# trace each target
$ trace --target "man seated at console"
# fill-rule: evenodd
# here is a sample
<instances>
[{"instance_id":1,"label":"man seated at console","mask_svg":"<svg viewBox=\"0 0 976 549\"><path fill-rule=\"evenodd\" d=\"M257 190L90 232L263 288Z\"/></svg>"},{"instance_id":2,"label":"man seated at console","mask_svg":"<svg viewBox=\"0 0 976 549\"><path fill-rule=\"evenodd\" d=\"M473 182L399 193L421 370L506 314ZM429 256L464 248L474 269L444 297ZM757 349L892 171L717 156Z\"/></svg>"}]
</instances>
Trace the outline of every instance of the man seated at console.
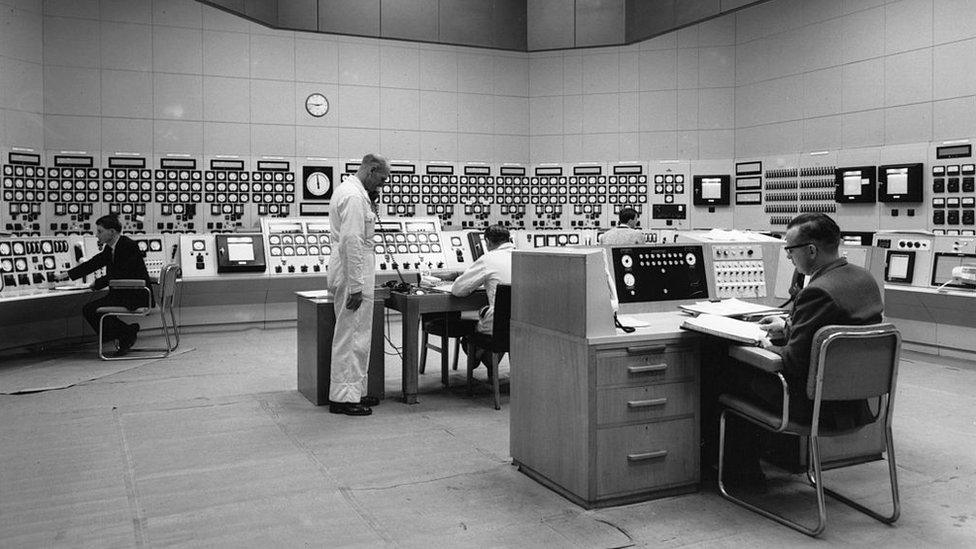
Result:
<instances>
[{"instance_id":1,"label":"man seated at console","mask_svg":"<svg viewBox=\"0 0 976 549\"><path fill-rule=\"evenodd\" d=\"M598 239L601 244L606 245L639 245L644 243L645 239L643 233L635 229L638 223L638 213L636 209L628 207L621 209L618 215L619 219L617 226L602 234Z\"/></svg>"},{"instance_id":2,"label":"man seated at console","mask_svg":"<svg viewBox=\"0 0 976 549\"><path fill-rule=\"evenodd\" d=\"M825 325L864 325L882 322L883 301L879 285L869 271L849 263L839 254L840 230L833 218L821 213L804 213L794 218L787 226L784 249L799 274L809 277L809 281L794 296L792 308L788 317L772 316L761 319L760 326L769 333L770 342L763 346L783 357L783 374L789 385L790 419L811 421L813 403L806 394L813 335ZM736 430L727 438L737 447L729 449L726 461L734 483L760 482L764 479L759 463L759 429L736 416L731 416L728 428ZM772 411L782 408L782 386L776 378L745 365L735 364L729 368L729 391L758 401ZM872 414L866 400L852 401L830 401L822 403L820 425L829 428L852 428L872 422ZM849 368L857 368L857 364L850 364Z\"/></svg>"},{"instance_id":3,"label":"man seated at console","mask_svg":"<svg viewBox=\"0 0 976 549\"><path fill-rule=\"evenodd\" d=\"M512 256L515 246L511 241L509 230L501 225L491 225L484 230L486 252L481 256L463 272L456 276L451 289L452 294L459 297L467 296L483 286L486 291L488 304L479 311L476 331L491 336L493 329L494 308L496 289L499 284L511 285ZM479 356L480 361L487 364L488 356ZM433 322L445 322L442 318ZM449 280L451 275L442 278ZM453 321L458 321L460 317L456 317Z\"/></svg>"},{"instance_id":4,"label":"man seated at console","mask_svg":"<svg viewBox=\"0 0 976 549\"><path fill-rule=\"evenodd\" d=\"M148 274L144 259L144 254L135 241L121 234L122 229L120 221L113 215L106 215L96 219L96 235L98 243L102 245L101 251L90 259L64 273L59 273L55 278L59 281L82 278L104 267L107 274L96 279L89 287L93 290L99 290L109 286L110 280L125 279L136 279L145 281L145 286L151 288L152 280ZM82 313L97 335L99 328L99 322L101 315L95 311L101 307L124 307L132 309L153 305L151 294L140 288L134 289L110 289L107 295L85 304ZM113 315L104 319L102 338L103 342L118 340L118 356L126 354L135 342L140 328L139 324L126 324Z\"/></svg>"}]
</instances>

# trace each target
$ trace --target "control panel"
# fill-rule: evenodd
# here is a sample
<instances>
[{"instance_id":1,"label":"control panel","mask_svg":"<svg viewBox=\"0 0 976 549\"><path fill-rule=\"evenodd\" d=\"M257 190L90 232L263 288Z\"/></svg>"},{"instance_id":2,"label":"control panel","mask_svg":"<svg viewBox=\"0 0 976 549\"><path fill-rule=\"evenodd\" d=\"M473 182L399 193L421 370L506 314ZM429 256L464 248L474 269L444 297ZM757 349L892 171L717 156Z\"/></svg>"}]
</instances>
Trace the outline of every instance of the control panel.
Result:
<instances>
[{"instance_id":1,"label":"control panel","mask_svg":"<svg viewBox=\"0 0 976 549\"><path fill-rule=\"evenodd\" d=\"M216 276L217 272L217 255L215 247L215 239L213 234L203 234L199 235L180 235L180 263L183 278L190 278Z\"/></svg>"},{"instance_id":2,"label":"control panel","mask_svg":"<svg viewBox=\"0 0 976 549\"><path fill-rule=\"evenodd\" d=\"M54 282L54 274L65 271L76 265L84 255L84 245L81 236L56 236L54 237L0 237L0 274L3 284L3 296L47 288Z\"/></svg>"},{"instance_id":3,"label":"control panel","mask_svg":"<svg viewBox=\"0 0 976 549\"><path fill-rule=\"evenodd\" d=\"M953 269L965 266L976 266L976 237L946 236L935 235L933 246L933 267L930 281L931 285L958 288L972 287L972 283L968 280L961 280L953 277Z\"/></svg>"},{"instance_id":4,"label":"control panel","mask_svg":"<svg viewBox=\"0 0 976 549\"><path fill-rule=\"evenodd\" d=\"M530 249L546 247L559 247L597 244L596 236L598 231L591 229L564 231L557 230L535 231L511 231L511 239L518 249Z\"/></svg>"},{"instance_id":5,"label":"control panel","mask_svg":"<svg viewBox=\"0 0 976 549\"><path fill-rule=\"evenodd\" d=\"M659 246L615 247L611 249L615 288L619 303L653 302L691 299L708 299L709 296L702 245L686 245L684 246Z\"/></svg>"},{"instance_id":6,"label":"control panel","mask_svg":"<svg viewBox=\"0 0 976 549\"><path fill-rule=\"evenodd\" d=\"M875 234L874 241L875 246L885 250L885 260L884 279L885 283L926 287L930 286L930 275L932 271L933 257L932 253L934 238L930 233L920 232L905 232L881 231Z\"/></svg>"},{"instance_id":7,"label":"control panel","mask_svg":"<svg viewBox=\"0 0 976 549\"><path fill-rule=\"evenodd\" d=\"M442 244L444 248L445 260L445 268L455 270L464 270L473 263L474 259L469 243L468 233L478 233L474 231L442 231Z\"/></svg>"},{"instance_id":8,"label":"control panel","mask_svg":"<svg viewBox=\"0 0 976 549\"><path fill-rule=\"evenodd\" d=\"M537 175L530 178L529 183L532 219L531 228L547 228L562 229L569 225L569 189L568 178L563 175Z\"/></svg>"},{"instance_id":9,"label":"control panel","mask_svg":"<svg viewBox=\"0 0 976 549\"><path fill-rule=\"evenodd\" d=\"M932 166L932 225L937 229L947 233L953 229L967 228L971 231L976 223L976 164L940 164Z\"/></svg>"},{"instance_id":10,"label":"control panel","mask_svg":"<svg viewBox=\"0 0 976 549\"><path fill-rule=\"evenodd\" d=\"M441 236L440 223L439 218L418 217L413 219L399 220L383 220L376 223L373 239L374 250L376 254L377 271L414 271L445 268L446 262Z\"/></svg>"},{"instance_id":11,"label":"control panel","mask_svg":"<svg viewBox=\"0 0 976 549\"><path fill-rule=\"evenodd\" d=\"M756 244L745 244L741 245L711 245L711 255L716 291L715 297L722 298L763 298L767 296L767 289L762 245Z\"/></svg>"},{"instance_id":12,"label":"control panel","mask_svg":"<svg viewBox=\"0 0 976 549\"><path fill-rule=\"evenodd\" d=\"M264 236L267 253L268 273L272 276L282 276L313 273L326 273L332 251L331 233L328 218L319 219L309 218L292 218L280 219L264 218L262 222L262 232Z\"/></svg>"},{"instance_id":13,"label":"control panel","mask_svg":"<svg viewBox=\"0 0 976 549\"><path fill-rule=\"evenodd\" d=\"M107 162L109 167L102 170L102 201L107 204L108 213L118 216L127 234L143 233L150 228L148 222L148 208L152 203L153 195L152 170L148 168L146 159L141 157L108 157Z\"/></svg>"}]
</instances>

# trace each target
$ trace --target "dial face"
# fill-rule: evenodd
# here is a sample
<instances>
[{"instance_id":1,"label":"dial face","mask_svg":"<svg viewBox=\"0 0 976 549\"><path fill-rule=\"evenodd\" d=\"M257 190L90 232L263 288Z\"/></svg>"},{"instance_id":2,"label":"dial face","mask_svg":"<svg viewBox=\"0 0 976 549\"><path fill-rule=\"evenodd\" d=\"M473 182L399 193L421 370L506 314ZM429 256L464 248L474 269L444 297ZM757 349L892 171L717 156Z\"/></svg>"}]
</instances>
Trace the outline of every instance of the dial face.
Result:
<instances>
[{"instance_id":1,"label":"dial face","mask_svg":"<svg viewBox=\"0 0 976 549\"><path fill-rule=\"evenodd\" d=\"M308 96L306 100L306 109L309 114L316 117L322 117L329 111L329 103L326 97L320 93L313 93Z\"/></svg>"},{"instance_id":2,"label":"dial face","mask_svg":"<svg viewBox=\"0 0 976 549\"><path fill-rule=\"evenodd\" d=\"M307 177L305 184L308 191L315 196L323 196L327 194L331 187L331 180L324 172L313 172Z\"/></svg>"}]
</instances>

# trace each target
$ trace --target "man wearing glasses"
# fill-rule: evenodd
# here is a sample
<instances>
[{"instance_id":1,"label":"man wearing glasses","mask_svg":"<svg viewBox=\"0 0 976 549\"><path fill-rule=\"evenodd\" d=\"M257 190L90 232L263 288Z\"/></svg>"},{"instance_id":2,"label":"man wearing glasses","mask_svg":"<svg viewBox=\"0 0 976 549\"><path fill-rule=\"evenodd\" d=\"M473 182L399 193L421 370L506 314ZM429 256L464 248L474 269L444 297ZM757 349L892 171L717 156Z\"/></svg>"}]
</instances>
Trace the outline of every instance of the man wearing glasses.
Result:
<instances>
[{"instance_id":1,"label":"man wearing glasses","mask_svg":"<svg viewBox=\"0 0 976 549\"><path fill-rule=\"evenodd\" d=\"M790 388L790 417L809 422L812 415L812 401L807 397L806 390L813 335L822 327L828 325L864 325L882 322L883 305L881 291L874 277L865 269L848 263L839 253L840 229L833 219L823 213L804 213L794 218L787 226L784 249L799 274L808 277L808 281L796 296L788 319L776 316L763 318L759 324L769 335L770 343L763 346L782 356L785 376ZM730 368L732 391L754 398L758 398L772 410L778 410L782 403L781 384L773 377L742 366ZM866 400L824 402L821 413L821 426L834 428L853 427L867 423L871 416ZM742 441L742 448L730 449L730 457L739 454L749 480L762 480L762 473L758 466L758 429L740 420L728 426L741 432L740 436L730 436L729 441Z\"/></svg>"},{"instance_id":2,"label":"man wearing glasses","mask_svg":"<svg viewBox=\"0 0 976 549\"><path fill-rule=\"evenodd\" d=\"M376 217L370 197L390 177L390 166L386 159L378 155L366 154L356 175L347 177L336 188L330 204L329 218L333 248L329 266L328 285L333 294L336 319L331 356L330 401L330 412L355 416L371 415L371 407L379 404L378 399L365 394L370 351L375 278L375 258L372 241Z\"/></svg>"}]
</instances>

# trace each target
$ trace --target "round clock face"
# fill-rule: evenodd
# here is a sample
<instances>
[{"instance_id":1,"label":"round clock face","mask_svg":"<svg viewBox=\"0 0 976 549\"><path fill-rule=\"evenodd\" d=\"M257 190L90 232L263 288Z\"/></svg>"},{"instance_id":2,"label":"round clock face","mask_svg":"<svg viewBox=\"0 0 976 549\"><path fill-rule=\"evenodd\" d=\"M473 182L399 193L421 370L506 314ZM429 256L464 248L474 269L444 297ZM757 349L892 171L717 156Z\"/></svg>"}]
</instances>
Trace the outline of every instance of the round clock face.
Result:
<instances>
[{"instance_id":1,"label":"round clock face","mask_svg":"<svg viewBox=\"0 0 976 549\"><path fill-rule=\"evenodd\" d=\"M325 173L319 172L313 172L308 177L305 182L306 187L311 194L317 196L323 196L328 193L331 187L331 182L329 177Z\"/></svg>"},{"instance_id":2,"label":"round clock face","mask_svg":"<svg viewBox=\"0 0 976 549\"><path fill-rule=\"evenodd\" d=\"M322 117L329 111L329 103L326 97L320 93L313 93L308 96L306 100L306 109L309 114L316 117Z\"/></svg>"}]
</instances>

